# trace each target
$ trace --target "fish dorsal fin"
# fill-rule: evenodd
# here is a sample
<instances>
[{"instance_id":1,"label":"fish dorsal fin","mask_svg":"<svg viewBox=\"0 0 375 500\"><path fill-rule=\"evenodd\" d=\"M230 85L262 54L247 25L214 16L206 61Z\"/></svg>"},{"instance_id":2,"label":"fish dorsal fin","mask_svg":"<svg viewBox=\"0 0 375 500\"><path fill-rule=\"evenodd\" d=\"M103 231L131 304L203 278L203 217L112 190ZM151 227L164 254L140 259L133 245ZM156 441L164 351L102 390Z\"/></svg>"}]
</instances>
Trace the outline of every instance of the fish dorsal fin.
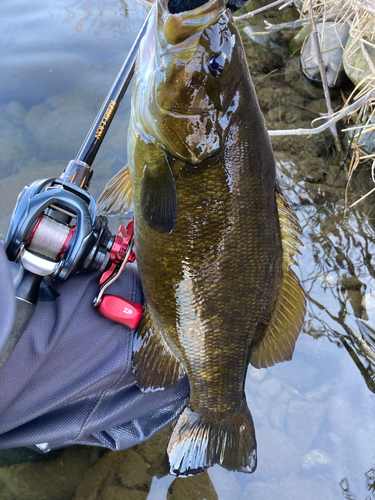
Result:
<instances>
[{"instance_id":1,"label":"fish dorsal fin","mask_svg":"<svg viewBox=\"0 0 375 500\"><path fill-rule=\"evenodd\" d=\"M295 254L301 253L297 248L302 244L298 237L302 235L298 219L288 200L282 194L277 188L276 198L282 237L283 252L282 267L283 276L280 291L263 336L257 345L251 346L250 361L253 366L258 368L271 366L282 361L291 360L296 341L302 325L305 313L306 303L305 294L296 275L290 268L291 264L296 264L293 258Z\"/></svg>"},{"instance_id":2,"label":"fish dorsal fin","mask_svg":"<svg viewBox=\"0 0 375 500\"><path fill-rule=\"evenodd\" d=\"M179 361L167 345L158 329L155 325L146 307L146 308L134 339L133 352L133 371L138 386L142 392L153 392L174 386L185 374L183 367Z\"/></svg>"},{"instance_id":3,"label":"fish dorsal fin","mask_svg":"<svg viewBox=\"0 0 375 500\"><path fill-rule=\"evenodd\" d=\"M128 165L126 165L108 182L97 201L96 210L97 214L112 216L124 214L133 208L133 193Z\"/></svg>"}]
</instances>

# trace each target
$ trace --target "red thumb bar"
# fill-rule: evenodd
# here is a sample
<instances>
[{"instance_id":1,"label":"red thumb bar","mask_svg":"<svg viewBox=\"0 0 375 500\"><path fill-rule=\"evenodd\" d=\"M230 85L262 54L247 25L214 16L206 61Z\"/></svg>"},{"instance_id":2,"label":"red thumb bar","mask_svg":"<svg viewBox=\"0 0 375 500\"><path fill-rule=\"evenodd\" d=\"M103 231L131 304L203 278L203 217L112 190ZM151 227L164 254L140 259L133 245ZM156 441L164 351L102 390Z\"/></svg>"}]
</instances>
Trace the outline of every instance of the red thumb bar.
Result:
<instances>
[{"instance_id":1,"label":"red thumb bar","mask_svg":"<svg viewBox=\"0 0 375 500\"><path fill-rule=\"evenodd\" d=\"M101 315L107 318L123 325L130 329L136 328L141 318L143 310L143 306L140 304L132 302L118 296L109 294L105 294L102 299L97 309Z\"/></svg>"}]
</instances>

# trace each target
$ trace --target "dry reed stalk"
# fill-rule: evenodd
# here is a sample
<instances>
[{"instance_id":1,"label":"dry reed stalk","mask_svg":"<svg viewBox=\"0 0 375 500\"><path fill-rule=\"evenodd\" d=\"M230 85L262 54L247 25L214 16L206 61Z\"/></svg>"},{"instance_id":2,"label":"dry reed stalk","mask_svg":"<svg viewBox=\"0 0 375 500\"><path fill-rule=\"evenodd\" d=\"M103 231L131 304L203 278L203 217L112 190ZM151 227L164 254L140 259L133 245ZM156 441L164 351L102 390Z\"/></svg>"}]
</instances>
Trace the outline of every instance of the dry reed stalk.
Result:
<instances>
[{"instance_id":1,"label":"dry reed stalk","mask_svg":"<svg viewBox=\"0 0 375 500\"><path fill-rule=\"evenodd\" d=\"M292 0L277 0L265 6L255 10L239 16L234 16L235 21L241 21L252 17L271 8L272 8L281 4L285 4L279 8L280 10L289 5L292 3Z\"/></svg>"}]
</instances>

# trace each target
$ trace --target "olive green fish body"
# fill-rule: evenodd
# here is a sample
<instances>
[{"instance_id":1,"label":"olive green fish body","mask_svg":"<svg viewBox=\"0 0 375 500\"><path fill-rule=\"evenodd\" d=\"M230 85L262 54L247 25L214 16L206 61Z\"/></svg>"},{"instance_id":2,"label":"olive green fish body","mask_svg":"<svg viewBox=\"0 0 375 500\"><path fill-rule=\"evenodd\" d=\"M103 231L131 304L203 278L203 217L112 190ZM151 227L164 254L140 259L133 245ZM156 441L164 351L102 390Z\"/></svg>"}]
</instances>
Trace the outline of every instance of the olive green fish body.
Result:
<instances>
[{"instance_id":1,"label":"olive green fish body","mask_svg":"<svg viewBox=\"0 0 375 500\"><path fill-rule=\"evenodd\" d=\"M243 397L243 385L247 364L248 350L256 324L267 321L280 286L281 270L281 239L274 194L275 178L265 180L273 187L269 192L265 191L260 169L256 169L257 156L251 144L238 138L239 132L234 125L233 140L229 137L226 145L218 156L204 161L198 168L182 165L176 179L178 206L177 222L172 233L165 235L151 229L144 219L137 194L141 183L141 176L132 175L135 204L135 216L137 259L147 304L151 317L187 372L191 383L191 408L221 414L239 411ZM135 157L141 161L137 153L148 146L138 138ZM249 161L251 157L255 158L251 170ZM244 154L248 157L244 164Z\"/></svg>"},{"instance_id":2,"label":"olive green fish body","mask_svg":"<svg viewBox=\"0 0 375 500\"><path fill-rule=\"evenodd\" d=\"M137 260L145 298L145 311L135 339L133 366L138 385L143 391L158 390L174 385L186 372L190 383L190 401L178 420L170 438L167 451L171 472L178 475L196 474L217 463L230 470L252 472L256 466L256 444L253 424L244 393L244 384L249 360L255 367L268 366L291 357L304 314L305 300L297 278L290 269L299 241L300 228L295 214L277 187L275 163L270 142L252 84L241 40L230 13L225 8L225 0L213 0L192 11L173 15L168 13L167 0L157 0L153 17L140 49L134 84L128 146L129 171L126 167L107 187L101 205L115 211L113 207L129 205L129 176L130 172L134 212ZM122 197L122 205L114 200Z\"/></svg>"}]
</instances>

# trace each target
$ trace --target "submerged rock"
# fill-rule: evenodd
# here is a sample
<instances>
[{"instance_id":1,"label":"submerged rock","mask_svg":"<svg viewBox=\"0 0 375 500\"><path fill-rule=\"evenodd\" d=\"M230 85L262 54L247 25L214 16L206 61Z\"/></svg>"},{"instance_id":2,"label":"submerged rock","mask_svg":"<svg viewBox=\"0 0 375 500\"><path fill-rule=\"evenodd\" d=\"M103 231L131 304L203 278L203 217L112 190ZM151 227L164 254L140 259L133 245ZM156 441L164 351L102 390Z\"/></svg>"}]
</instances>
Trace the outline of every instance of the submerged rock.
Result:
<instances>
[{"instance_id":1,"label":"submerged rock","mask_svg":"<svg viewBox=\"0 0 375 500\"><path fill-rule=\"evenodd\" d=\"M287 433L290 440L300 450L307 451L317 435L325 416L325 408L323 404L307 401L291 401L289 405L286 423L287 423Z\"/></svg>"},{"instance_id":2,"label":"submerged rock","mask_svg":"<svg viewBox=\"0 0 375 500\"><path fill-rule=\"evenodd\" d=\"M64 500L68 498L73 498L75 489L89 468L92 450L88 447L74 447L63 451L59 458L46 463L24 463L0 468L1 499L22 500L38 500L45 499Z\"/></svg>"},{"instance_id":3,"label":"submerged rock","mask_svg":"<svg viewBox=\"0 0 375 500\"><path fill-rule=\"evenodd\" d=\"M0 179L3 179L19 173L23 166L23 160L27 158L31 143L30 136L26 130L22 127L19 127L7 121L3 121L0 125L0 149L1 153L0 160Z\"/></svg>"},{"instance_id":4,"label":"submerged rock","mask_svg":"<svg viewBox=\"0 0 375 500\"><path fill-rule=\"evenodd\" d=\"M299 476L293 473L278 480L270 479L264 482L250 482L244 492L243 498L247 500L271 499L284 500L315 500L320 498L325 500L342 498L332 486L327 479L323 477L319 477L315 480L297 477Z\"/></svg>"},{"instance_id":5,"label":"submerged rock","mask_svg":"<svg viewBox=\"0 0 375 500\"><path fill-rule=\"evenodd\" d=\"M309 469L314 467L326 465L330 463L331 461L329 457L325 452L321 450L313 449L303 456L303 468L305 469Z\"/></svg>"},{"instance_id":6,"label":"submerged rock","mask_svg":"<svg viewBox=\"0 0 375 500\"><path fill-rule=\"evenodd\" d=\"M311 31L311 25L309 24L307 25L306 25L290 40L289 45L289 50L293 53L301 49L306 38L306 37L310 35Z\"/></svg>"},{"instance_id":7,"label":"submerged rock","mask_svg":"<svg viewBox=\"0 0 375 500\"><path fill-rule=\"evenodd\" d=\"M270 423L274 428L281 431L284 429L286 416L287 414L288 407L286 403L282 403L276 405L272 407L269 413L269 417Z\"/></svg>"},{"instance_id":8,"label":"submerged rock","mask_svg":"<svg viewBox=\"0 0 375 500\"><path fill-rule=\"evenodd\" d=\"M375 117L372 116L368 122L368 125L363 129L363 125L367 123L365 119L361 125L362 128L349 130L346 132L348 139L348 141L353 147L358 146L365 152L372 155L375 151Z\"/></svg>"},{"instance_id":9,"label":"submerged rock","mask_svg":"<svg viewBox=\"0 0 375 500\"><path fill-rule=\"evenodd\" d=\"M176 478L169 487L167 495L167 500L178 500L182 499L187 500L218 500L218 496L216 492L213 484L209 476L207 471L197 477Z\"/></svg>"},{"instance_id":10,"label":"submerged rock","mask_svg":"<svg viewBox=\"0 0 375 500\"><path fill-rule=\"evenodd\" d=\"M328 85L332 88L339 87L342 83L345 77L345 73L343 67L343 49L349 37L349 25L341 23L328 22L317 24L318 38L326 73ZM302 70L308 80L317 85L321 85L321 78L316 55L312 35L310 34L302 51L301 56L301 60Z\"/></svg>"},{"instance_id":11,"label":"submerged rock","mask_svg":"<svg viewBox=\"0 0 375 500\"><path fill-rule=\"evenodd\" d=\"M93 116L90 106L82 102L77 102L73 100L64 106L52 109L45 104L40 104L33 107L27 114L25 119L26 127L40 148L40 151L46 159L56 157L62 154L74 155L78 150L86 134Z\"/></svg>"},{"instance_id":12,"label":"submerged rock","mask_svg":"<svg viewBox=\"0 0 375 500\"><path fill-rule=\"evenodd\" d=\"M26 110L22 104L18 101L12 101L7 104L7 105L5 109L6 114L10 121L16 125L23 125L25 121L26 114Z\"/></svg>"},{"instance_id":13,"label":"submerged rock","mask_svg":"<svg viewBox=\"0 0 375 500\"><path fill-rule=\"evenodd\" d=\"M281 385L279 381L275 378L270 378L260 384L258 390L260 395L266 397L270 398L274 398L280 393L281 389Z\"/></svg>"},{"instance_id":14,"label":"submerged rock","mask_svg":"<svg viewBox=\"0 0 375 500\"><path fill-rule=\"evenodd\" d=\"M244 28L244 33L249 37L251 41L266 48L277 49L280 47L280 36L276 33L270 33L260 26L256 25L249 25Z\"/></svg>"}]
</instances>

